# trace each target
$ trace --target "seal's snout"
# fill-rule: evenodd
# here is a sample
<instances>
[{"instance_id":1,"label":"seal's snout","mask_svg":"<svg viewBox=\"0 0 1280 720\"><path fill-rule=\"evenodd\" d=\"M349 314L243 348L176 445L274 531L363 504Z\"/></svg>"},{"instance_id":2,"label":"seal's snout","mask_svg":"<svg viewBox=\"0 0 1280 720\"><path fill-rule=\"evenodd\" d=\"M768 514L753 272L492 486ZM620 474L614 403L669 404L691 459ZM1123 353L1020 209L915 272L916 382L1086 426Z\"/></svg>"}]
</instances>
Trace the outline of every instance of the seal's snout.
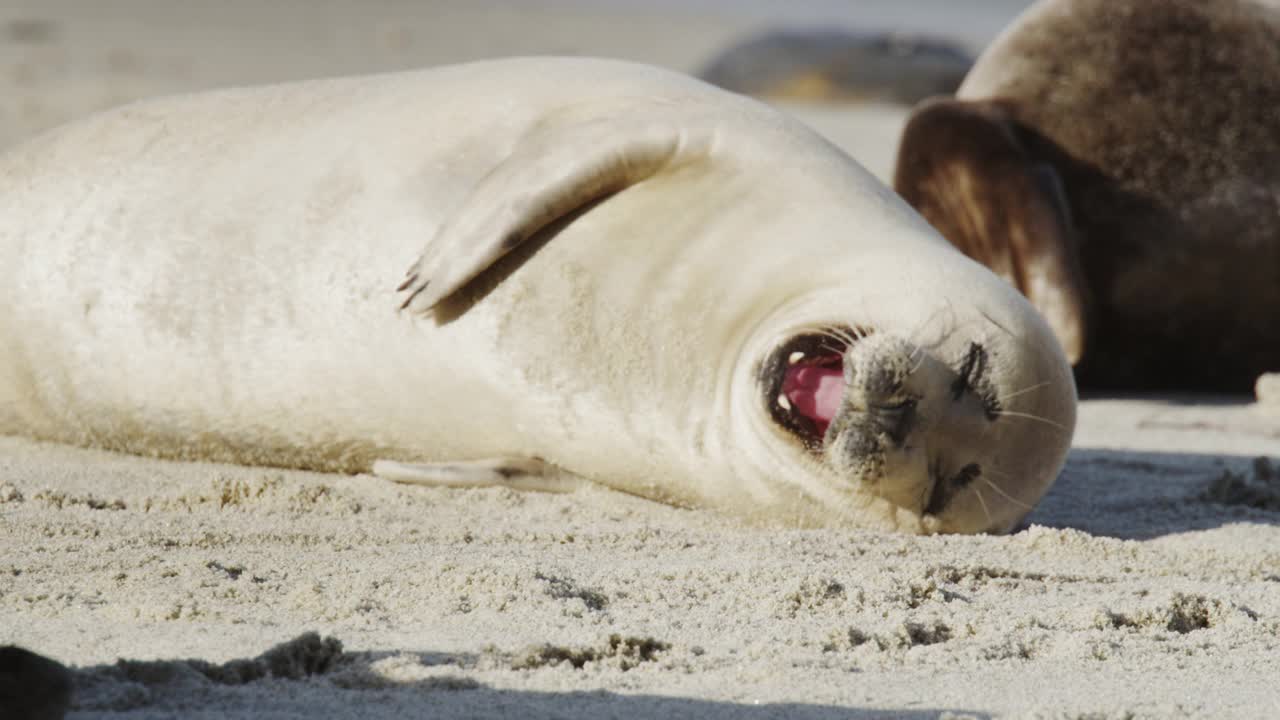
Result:
<instances>
[{"instance_id":1,"label":"seal's snout","mask_svg":"<svg viewBox=\"0 0 1280 720\"><path fill-rule=\"evenodd\" d=\"M920 396L910 388L909 378L918 367L922 358L921 352L905 341L892 335L874 335L849 348L844 360L843 376L846 387L845 396L825 439L828 447L837 441L840 435L852 431L867 437L859 445L878 445L880 449L901 448L910 436L918 418L917 409Z\"/></svg>"},{"instance_id":2,"label":"seal's snout","mask_svg":"<svg viewBox=\"0 0 1280 720\"><path fill-rule=\"evenodd\" d=\"M1032 478L1026 481L1027 464L1015 464L1031 447L1028 438L1041 428L1061 433L1068 427L1052 418L1006 409L1001 398L1024 397L1053 385L1043 380L1001 396L997 390L1010 382L993 354L1017 352L976 338L955 337L945 343L921 347L891 333L877 333L848 344L842 359L841 396L826 427L819 452L848 492L869 494L954 531L1002 530L1031 508L1019 487L1043 481L1043 471L1031 465Z\"/></svg>"},{"instance_id":3,"label":"seal's snout","mask_svg":"<svg viewBox=\"0 0 1280 720\"><path fill-rule=\"evenodd\" d=\"M781 347L764 367L766 402L775 421L796 435L813 452L829 452L833 443L856 430L856 443L862 451L884 444L897 448L906 443L916 424L919 394L911 388L910 377L918 370L923 354L901 338L845 328L830 328L817 333L797 336Z\"/></svg>"},{"instance_id":4,"label":"seal's snout","mask_svg":"<svg viewBox=\"0 0 1280 720\"><path fill-rule=\"evenodd\" d=\"M824 438L824 453L832 467L842 477L900 506L915 509L932 487L928 447L924 441L922 403L927 403L932 388L919 380L928 359L924 351L901 338L888 334L877 334L849 347L844 359L845 396Z\"/></svg>"},{"instance_id":5,"label":"seal's snout","mask_svg":"<svg viewBox=\"0 0 1280 720\"><path fill-rule=\"evenodd\" d=\"M851 404L875 416L897 416L917 399L909 391L908 380L919 364L923 354L906 341L891 335L875 335L851 348L845 359L844 375L848 385Z\"/></svg>"},{"instance_id":6,"label":"seal's snout","mask_svg":"<svg viewBox=\"0 0 1280 720\"><path fill-rule=\"evenodd\" d=\"M939 513L946 509L956 496L983 474L982 466L975 461L996 411L987 400L989 364L986 350L980 343L971 343L956 362L947 363L930 351L889 333L872 335L848 347L843 364L844 393L823 440L823 455L836 473L858 491L868 492L915 513Z\"/></svg>"}]
</instances>

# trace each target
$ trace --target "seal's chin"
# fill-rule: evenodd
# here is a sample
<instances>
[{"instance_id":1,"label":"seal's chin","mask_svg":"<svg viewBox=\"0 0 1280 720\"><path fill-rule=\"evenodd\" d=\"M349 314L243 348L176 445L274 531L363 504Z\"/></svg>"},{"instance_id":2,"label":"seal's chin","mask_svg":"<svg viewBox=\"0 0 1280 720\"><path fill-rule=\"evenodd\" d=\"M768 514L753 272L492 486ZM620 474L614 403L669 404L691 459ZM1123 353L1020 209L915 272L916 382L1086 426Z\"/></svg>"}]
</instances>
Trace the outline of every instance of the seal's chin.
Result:
<instances>
[{"instance_id":1,"label":"seal's chin","mask_svg":"<svg viewBox=\"0 0 1280 720\"><path fill-rule=\"evenodd\" d=\"M774 421L797 437L808 450L821 453L825 436L845 396L847 383L843 370L844 356L852 342L865 334L847 329L835 328L829 331L798 334L779 346L766 361L762 374L766 405Z\"/></svg>"}]
</instances>

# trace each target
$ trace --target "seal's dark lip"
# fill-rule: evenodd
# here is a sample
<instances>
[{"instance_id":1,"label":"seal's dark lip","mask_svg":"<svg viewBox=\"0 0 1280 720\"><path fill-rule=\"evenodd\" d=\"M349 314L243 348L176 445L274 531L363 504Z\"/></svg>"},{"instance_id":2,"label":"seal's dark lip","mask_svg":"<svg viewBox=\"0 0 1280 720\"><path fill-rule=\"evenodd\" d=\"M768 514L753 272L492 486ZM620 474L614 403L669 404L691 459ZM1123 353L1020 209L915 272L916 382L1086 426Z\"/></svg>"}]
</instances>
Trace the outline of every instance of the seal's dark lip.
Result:
<instances>
[{"instance_id":1,"label":"seal's dark lip","mask_svg":"<svg viewBox=\"0 0 1280 720\"><path fill-rule=\"evenodd\" d=\"M810 364L828 366L841 363L849 345L843 338L854 339L867 336L868 331L844 326L834 326L829 328L799 333L779 345L762 363L759 374L762 391L762 400L769 415L776 423L794 435L807 450L821 454L824 442L823 434L815 421L780 401L789 368L797 364Z\"/></svg>"},{"instance_id":2,"label":"seal's dark lip","mask_svg":"<svg viewBox=\"0 0 1280 720\"><path fill-rule=\"evenodd\" d=\"M941 514L958 494L982 476L983 468L979 463L971 462L958 469L955 473L948 477L943 477L939 462L935 461L930 463L929 472L933 485L924 510L926 514L937 516Z\"/></svg>"},{"instance_id":3,"label":"seal's dark lip","mask_svg":"<svg viewBox=\"0 0 1280 720\"><path fill-rule=\"evenodd\" d=\"M950 502L954 494L941 477L940 461L935 458L930 461L928 470L929 478L932 484L923 512L928 515L939 516Z\"/></svg>"}]
</instances>

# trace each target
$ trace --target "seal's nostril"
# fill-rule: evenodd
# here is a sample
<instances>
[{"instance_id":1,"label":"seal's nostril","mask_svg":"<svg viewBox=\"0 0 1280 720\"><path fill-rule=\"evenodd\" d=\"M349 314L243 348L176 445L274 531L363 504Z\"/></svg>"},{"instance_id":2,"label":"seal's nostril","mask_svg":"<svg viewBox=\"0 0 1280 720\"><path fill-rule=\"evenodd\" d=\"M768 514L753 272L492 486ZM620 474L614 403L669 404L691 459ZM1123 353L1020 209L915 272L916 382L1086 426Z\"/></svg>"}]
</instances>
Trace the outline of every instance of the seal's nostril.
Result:
<instances>
[{"instance_id":1,"label":"seal's nostril","mask_svg":"<svg viewBox=\"0 0 1280 720\"><path fill-rule=\"evenodd\" d=\"M962 468L955 476L951 478L950 484L956 488L963 488L969 485L982 474L981 466L976 463L970 463Z\"/></svg>"}]
</instances>

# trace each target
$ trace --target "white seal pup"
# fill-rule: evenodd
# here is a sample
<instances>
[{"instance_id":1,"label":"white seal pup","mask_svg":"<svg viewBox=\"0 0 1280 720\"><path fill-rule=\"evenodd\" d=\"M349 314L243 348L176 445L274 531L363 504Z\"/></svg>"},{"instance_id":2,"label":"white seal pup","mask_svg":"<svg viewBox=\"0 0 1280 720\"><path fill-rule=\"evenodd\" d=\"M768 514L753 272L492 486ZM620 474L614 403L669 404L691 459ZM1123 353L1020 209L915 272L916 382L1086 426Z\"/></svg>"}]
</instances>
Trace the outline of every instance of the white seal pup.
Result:
<instances>
[{"instance_id":1,"label":"white seal pup","mask_svg":"<svg viewBox=\"0 0 1280 720\"><path fill-rule=\"evenodd\" d=\"M212 92L133 104L47 133L0 158L0 431L149 455L356 472L413 482L565 489L586 480L661 501L714 508L771 523L889 527L910 531L1007 531L1056 479L1075 423L1075 390L1069 367L1049 328L1017 291L949 245L900 199L816 134L764 105L671 72L615 61L527 57L387 75Z\"/></svg>"}]
</instances>

